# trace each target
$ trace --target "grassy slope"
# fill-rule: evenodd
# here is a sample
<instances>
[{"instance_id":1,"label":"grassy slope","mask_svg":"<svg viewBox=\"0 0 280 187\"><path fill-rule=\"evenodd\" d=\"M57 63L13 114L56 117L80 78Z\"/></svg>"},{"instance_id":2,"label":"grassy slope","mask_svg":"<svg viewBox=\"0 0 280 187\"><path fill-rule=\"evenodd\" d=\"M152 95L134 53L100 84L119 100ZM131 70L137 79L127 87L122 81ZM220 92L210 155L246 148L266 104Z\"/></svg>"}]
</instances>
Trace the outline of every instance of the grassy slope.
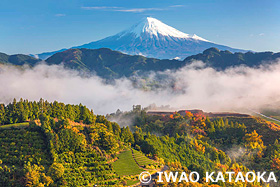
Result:
<instances>
[{"instance_id":1,"label":"grassy slope","mask_svg":"<svg viewBox=\"0 0 280 187\"><path fill-rule=\"evenodd\" d=\"M143 166L155 164L156 163L152 160L148 158L142 153L136 150L133 150L133 156L139 166Z\"/></svg>"},{"instance_id":2,"label":"grassy slope","mask_svg":"<svg viewBox=\"0 0 280 187\"><path fill-rule=\"evenodd\" d=\"M131 150L126 150L124 151L118 155L118 159L117 161L113 163L113 167L117 174L121 176L132 175L140 174L143 170L144 169L139 168L139 167L135 161L132 156L132 154Z\"/></svg>"},{"instance_id":3,"label":"grassy slope","mask_svg":"<svg viewBox=\"0 0 280 187\"><path fill-rule=\"evenodd\" d=\"M144 169L138 166L144 166L156 164L156 162L148 158L142 153L133 149L132 151L130 150L126 150L121 153L118 156L118 160L112 164L115 171L118 175L122 177L127 176L125 177L132 176L134 176L130 178L132 179L126 178L126 185L129 186L139 183L138 176ZM153 171L155 170L151 169L150 172L153 173Z\"/></svg>"},{"instance_id":4,"label":"grassy slope","mask_svg":"<svg viewBox=\"0 0 280 187\"><path fill-rule=\"evenodd\" d=\"M29 126L29 122L23 122L25 123L21 123L9 124L0 126L0 129L9 129L13 127L14 128L24 128Z\"/></svg>"}]
</instances>

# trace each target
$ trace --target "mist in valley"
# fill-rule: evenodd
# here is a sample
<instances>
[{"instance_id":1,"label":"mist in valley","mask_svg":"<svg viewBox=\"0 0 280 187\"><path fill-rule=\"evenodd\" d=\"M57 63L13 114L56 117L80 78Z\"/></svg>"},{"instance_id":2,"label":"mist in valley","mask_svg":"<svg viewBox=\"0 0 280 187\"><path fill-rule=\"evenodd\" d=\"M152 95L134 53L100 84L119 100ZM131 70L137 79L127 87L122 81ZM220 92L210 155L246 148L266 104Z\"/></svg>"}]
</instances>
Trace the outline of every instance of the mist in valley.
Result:
<instances>
[{"instance_id":1,"label":"mist in valley","mask_svg":"<svg viewBox=\"0 0 280 187\"><path fill-rule=\"evenodd\" d=\"M145 80L139 76L131 78L124 78L118 79L110 84L95 75L82 76L79 72L72 70L66 69L62 66L41 64L31 68L26 66L22 68L4 65L0 66L0 103L6 103L11 102L13 98L19 99L38 100L41 98L50 101L56 100L60 102L75 104L81 103L93 109L96 114L106 114L114 112L118 109L124 111L131 110L133 105L141 105L144 107L153 103L158 106L165 105L169 105L173 108L180 109L201 109L207 111L229 111L242 112L248 110L252 110L256 111L263 107L277 105L280 98L280 62L270 65L257 68L250 68L242 66L227 69L224 71L218 71L206 66L201 62L197 61L178 70L170 70L163 72L151 72L147 74ZM149 82L157 82L157 88L149 88Z\"/></svg>"}]
</instances>

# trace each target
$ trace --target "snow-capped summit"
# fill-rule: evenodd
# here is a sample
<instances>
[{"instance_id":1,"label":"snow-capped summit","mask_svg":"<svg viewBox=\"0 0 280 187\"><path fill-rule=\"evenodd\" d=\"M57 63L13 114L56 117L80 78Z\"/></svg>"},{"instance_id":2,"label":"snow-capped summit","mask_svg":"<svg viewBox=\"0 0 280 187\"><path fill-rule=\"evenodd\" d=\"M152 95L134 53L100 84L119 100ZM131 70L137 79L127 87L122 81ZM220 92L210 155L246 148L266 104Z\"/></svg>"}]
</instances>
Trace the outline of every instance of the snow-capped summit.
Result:
<instances>
[{"instance_id":1,"label":"snow-capped summit","mask_svg":"<svg viewBox=\"0 0 280 187\"><path fill-rule=\"evenodd\" d=\"M115 35L93 42L79 46L73 47L71 48L87 48L91 49L104 48L111 48L109 49L120 51L127 54L136 55L141 55L149 57L159 58L161 59L165 58L170 59L178 58L183 59L190 55L200 53L206 49L213 47L217 48L221 50L228 50L234 52L244 52L244 50L235 49L225 46L216 44L194 34L187 34L167 25L160 21L154 18L150 17L146 17L136 24L129 28ZM51 52L49 53L43 53L38 55L40 59L45 59L50 56L57 52ZM59 51L63 51L67 49L63 49Z\"/></svg>"},{"instance_id":2,"label":"snow-capped summit","mask_svg":"<svg viewBox=\"0 0 280 187\"><path fill-rule=\"evenodd\" d=\"M154 18L150 17L145 17L147 18L142 19L142 21L134 25L130 28L120 33L121 36L123 36L128 33L134 33L136 37L141 37L141 35L143 35L147 34L151 36L158 36L160 35L168 37L182 38L189 39L194 39L198 40L207 41L207 40L200 37L196 35L195 34L191 36L191 35L184 33L174 28L169 26Z\"/></svg>"}]
</instances>

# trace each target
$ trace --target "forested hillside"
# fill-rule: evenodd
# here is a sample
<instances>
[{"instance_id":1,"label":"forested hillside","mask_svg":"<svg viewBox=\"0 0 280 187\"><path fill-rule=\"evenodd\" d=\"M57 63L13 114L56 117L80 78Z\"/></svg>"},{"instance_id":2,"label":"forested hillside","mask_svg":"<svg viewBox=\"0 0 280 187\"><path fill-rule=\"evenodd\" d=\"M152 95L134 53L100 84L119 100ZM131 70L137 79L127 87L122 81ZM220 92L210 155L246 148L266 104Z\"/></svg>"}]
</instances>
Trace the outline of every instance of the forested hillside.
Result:
<instances>
[{"instance_id":1,"label":"forested hillside","mask_svg":"<svg viewBox=\"0 0 280 187\"><path fill-rule=\"evenodd\" d=\"M0 132L0 186L52 186L127 186L139 184L138 176L142 171L157 172L167 165L170 171L187 171L185 172L197 171L202 176L198 183L174 183L172 186L252 186L266 186L266 184L256 182L250 183L246 182L231 183L225 182L205 183L205 172L218 171L224 172L229 171L241 172L256 171L274 171L278 178L280 177L280 146L278 141L280 137L279 125L254 117L240 117L210 118L200 115L187 112L183 115L176 113L169 115L148 115L145 110L133 110L129 112L119 112L106 116L96 115L89 109L82 105L72 105L56 102L47 102L42 99L38 102L22 100L14 101L7 105L1 104L0 117L1 121ZM131 118L132 122L131 127L121 127L115 122L108 121L117 117L124 119ZM156 186L167 186L172 184L161 183ZM270 184L274 186L279 184Z\"/></svg>"},{"instance_id":2,"label":"forested hillside","mask_svg":"<svg viewBox=\"0 0 280 187\"><path fill-rule=\"evenodd\" d=\"M135 163L134 173L129 170L125 173L117 172L123 170L123 167L130 167L118 164L122 158L119 156L123 151L132 149L130 145L134 143L134 138L132 133L128 127L120 127L117 123L108 121L104 116L94 115L92 111L82 105L68 105L56 102L50 103L42 99L38 102L31 102L26 100L14 101L7 105L1 104L1 113L0 140L1 144L0 151L0 186L92 186L96 185L101 186L114 186L139 183L137 176L139 171L143 171L142 167L147 167L145 170L151 171L160 166L159 162L150 160L143 155L146 160L143 165L139 166L136 157L134 161L134 154L128 157ZM129 164L126 157L124 165Z\"/></svg>"},{"instance_id":3,"label":"forested hillside","mask_svg":"<svg viewBox=\"0 0 280 187\"><path fill-rule=\"evenodd\" d=\"M118 112L107 117L110 119L117 119L124 118L122 120L134 118L133 123L135 146L145 153L164 159L174 171L183 170L184 172L186 166L188 171L198 171L204 177L206 171L250 171L274 171L278 178L280 177L280 146L279 142L280 138L280 126L257 117L237 117L209 118L205 116L188 112L184 116L177 113L170 115L148 115L144 110L140 111L135 110L130 112ZM221 186L237 185L238 186L246 186L242 184L217 183ZM264 186L267 184L245 184L248 186ZM277 186L280 184L269 184L272 186Z\"/></svg>"}]
</instances>

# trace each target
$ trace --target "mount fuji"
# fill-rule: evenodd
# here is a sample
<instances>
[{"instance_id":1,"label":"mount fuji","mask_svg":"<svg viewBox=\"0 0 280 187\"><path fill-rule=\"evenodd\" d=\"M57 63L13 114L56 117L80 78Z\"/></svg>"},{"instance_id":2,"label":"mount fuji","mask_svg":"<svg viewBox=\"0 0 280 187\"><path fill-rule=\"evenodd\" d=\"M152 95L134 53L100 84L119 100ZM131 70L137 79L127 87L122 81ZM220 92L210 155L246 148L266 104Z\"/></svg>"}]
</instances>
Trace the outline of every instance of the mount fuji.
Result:
<instances>
[{"instance_id":1,"label":"mount fuji","mask_svg":"<svg viewBox=\"0 0 280 187\"><path fill-rule=\"evenodd\" d=\"M223 45L216 44L194 34L193 35L187 34L167 25L156 19L151 17L146 17L139 22L128 29L121 32L115 35L107 37L103 39L79 46L71 47L74 48L85 48L89 49L108 48L125 53L131 55L143 55L143 56L161 59L183 59L188 56L200 53L209 48L213 47L217 48L221 50L227 50L233 52L247 52L244 50L231 48ZM33 55L39 58L45 59L58 52L62 52L68 49L61 49L60 51L49 52Z\"/></svg>"}]
</instances>

